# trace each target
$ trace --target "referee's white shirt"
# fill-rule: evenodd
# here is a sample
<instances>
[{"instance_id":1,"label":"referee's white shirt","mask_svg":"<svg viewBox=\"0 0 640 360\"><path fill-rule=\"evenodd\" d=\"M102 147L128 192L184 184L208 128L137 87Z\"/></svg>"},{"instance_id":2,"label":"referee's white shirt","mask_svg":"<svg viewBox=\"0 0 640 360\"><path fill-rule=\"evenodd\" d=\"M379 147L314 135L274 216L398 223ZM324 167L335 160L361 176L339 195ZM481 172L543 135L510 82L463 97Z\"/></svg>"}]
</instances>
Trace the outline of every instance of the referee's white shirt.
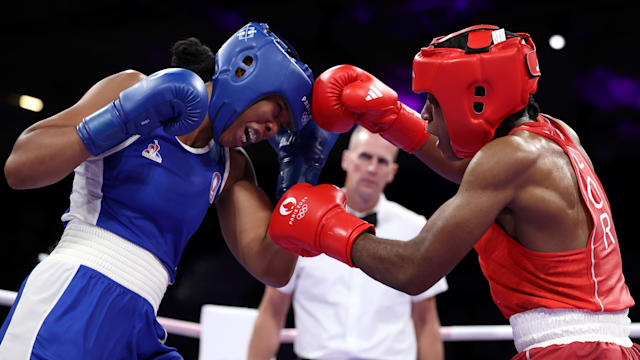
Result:
<instances>
[{"instance_id":1,"label":"referee's white shirt","mask_svg":"<svg viewBox=\"0 0 640 360\"><path fill-rule=\"evenodd\" d=\"M313 359L415 359L417 355L415 331L411 315L411 303L427 299L447 290L448 285L444 277L428 290L416 296L410 296L373 280L359 269L350 267L328 256L322 254L311 258L300 257L290 283L276 290L293 295L292 300L297 336L294 343L294 351L299 357ZM406 241L417 235L426 223L427 219L382 196L373 211L377 212L376 236ZM366 215L357 213L347 208L355 216Z\"/></svg>"}]
</instances>

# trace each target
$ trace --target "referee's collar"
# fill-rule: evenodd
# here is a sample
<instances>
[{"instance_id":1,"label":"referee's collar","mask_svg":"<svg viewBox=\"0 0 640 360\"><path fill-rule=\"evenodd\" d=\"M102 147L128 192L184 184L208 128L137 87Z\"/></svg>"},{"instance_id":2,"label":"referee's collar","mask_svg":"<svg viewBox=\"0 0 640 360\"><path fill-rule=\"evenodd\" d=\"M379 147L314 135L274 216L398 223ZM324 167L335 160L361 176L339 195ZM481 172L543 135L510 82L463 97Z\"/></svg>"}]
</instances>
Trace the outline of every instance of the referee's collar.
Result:
<instances>
[{"instance_id":1,"label":"referee's collar","mask_svg":"<svg viewBox=\"0 0 640 360\"><path fill-rule=\"evenodd\" d=\"M386 197L385 197L384 193L381 193L377 203L376 204L370 211L363 212L359 212L352 209L347 205L345 207L346 210L351 214L357 217L361 218L369 214L374 213L378 213L379 215L381 208L382 204L387 201ZM342 189L343 193L345 190L343 187Z\"/></svg>"}]
</instances>

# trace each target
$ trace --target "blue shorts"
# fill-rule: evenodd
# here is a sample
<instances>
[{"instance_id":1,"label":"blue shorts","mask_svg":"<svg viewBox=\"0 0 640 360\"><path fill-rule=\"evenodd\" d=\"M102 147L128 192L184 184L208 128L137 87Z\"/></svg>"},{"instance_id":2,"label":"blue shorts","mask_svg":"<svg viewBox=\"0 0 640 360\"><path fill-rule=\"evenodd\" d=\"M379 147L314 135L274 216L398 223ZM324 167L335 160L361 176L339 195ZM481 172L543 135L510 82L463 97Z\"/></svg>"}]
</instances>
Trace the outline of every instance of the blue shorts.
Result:
<instances>
[{"instance_id":1,"label":"blue shorts","mask_svg":"<svg viewBox=\"0 0 640 360\"><path fill-rule=\"evenodd\" d=\"M69 261L63 258L50 256L38 265L24 282L6 320L0 329L0 359L62 359L66 360L103 359L183 359L176 350L163 344L167 335L165 329L157 322L154 308L145 298L92 268Z\"/></svg>"}]
</instances>

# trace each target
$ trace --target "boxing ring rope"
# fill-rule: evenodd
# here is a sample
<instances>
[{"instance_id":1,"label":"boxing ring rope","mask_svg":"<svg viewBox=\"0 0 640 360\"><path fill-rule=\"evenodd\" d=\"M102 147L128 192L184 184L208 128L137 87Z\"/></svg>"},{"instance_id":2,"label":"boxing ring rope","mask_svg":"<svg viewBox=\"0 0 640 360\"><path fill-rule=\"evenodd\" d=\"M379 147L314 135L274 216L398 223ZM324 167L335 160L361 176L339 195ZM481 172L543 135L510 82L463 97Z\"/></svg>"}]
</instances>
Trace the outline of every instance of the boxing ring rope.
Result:
<instances>
[{"instance_id":1,"label":"boxing ring rope","mask_svg":"<svg viewBox=\"0 0 640 360\"><path fill-rule=\"evenodd\" d=\"M512 340L513 338L510 325L465 325L463 326L441 326L440 330L443 341L489 341ZM199 323L157 316L158 321L169 333L182 336L199 339L201 334L201 327ZM11 306L16 299L17 293L12 291L4 290L0 289L0 305ZM281 343L293 343L297 333L296 329L286 328L281 331L280 338ZM631 323L630 338L640 338L640 323Z\"/></svg>"}]
</instances>

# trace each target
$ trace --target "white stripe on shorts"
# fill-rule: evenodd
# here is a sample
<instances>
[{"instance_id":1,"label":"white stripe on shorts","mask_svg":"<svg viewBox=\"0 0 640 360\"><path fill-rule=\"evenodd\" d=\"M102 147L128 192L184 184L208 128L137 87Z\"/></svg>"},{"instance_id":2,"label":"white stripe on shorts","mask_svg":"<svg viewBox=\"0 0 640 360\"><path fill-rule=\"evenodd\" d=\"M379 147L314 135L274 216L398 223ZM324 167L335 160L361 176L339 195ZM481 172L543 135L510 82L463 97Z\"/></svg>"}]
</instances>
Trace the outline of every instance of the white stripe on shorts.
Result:
<instances>
[{"instance_id":1,"label":"white stripe on shorts","mask_svg":"<svg viewBox=\"0 0 640 360\"><path fill-rule=\"evenodd\" d=\"M34 268L27 280L0 347L0 359L26 360L30 358L35 339L44 321L66 289L77 272L80 265L48 258Z\"/></svg>"}]
</instances>

